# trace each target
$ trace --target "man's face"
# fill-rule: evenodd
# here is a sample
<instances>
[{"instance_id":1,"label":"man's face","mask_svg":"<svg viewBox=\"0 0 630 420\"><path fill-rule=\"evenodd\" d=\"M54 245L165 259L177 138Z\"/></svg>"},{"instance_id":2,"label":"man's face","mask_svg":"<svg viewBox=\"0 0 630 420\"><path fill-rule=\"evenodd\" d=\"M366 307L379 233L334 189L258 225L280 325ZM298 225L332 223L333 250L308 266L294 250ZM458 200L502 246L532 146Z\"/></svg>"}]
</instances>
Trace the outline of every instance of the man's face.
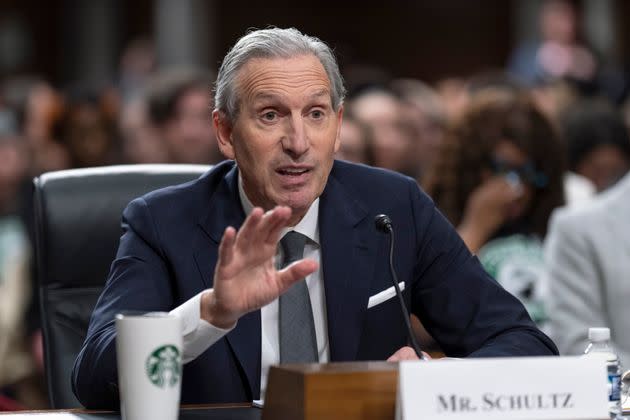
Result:
<instances>
[{"instance_id":1,"label":"man's face","mask_svg":"<svg viewBox=\"0 0 630 420\"><path fill-rule=\"evenodd\" d=\"M268 210L277 205L286 205L293 209L292 225L297 223L324 188L333 163L333 155L339 147L339 131L342 115L342 108L335 112L331 102L331 85L324 68L316 57L311 55L303 55L287 59L252 59L241 68L237 77L236 87L240 100L239 114L231 124L221 113L215 111L214 120L223 154L236 160L242 176L245 192L253 204Z\"/></svg>"}]
</instances>

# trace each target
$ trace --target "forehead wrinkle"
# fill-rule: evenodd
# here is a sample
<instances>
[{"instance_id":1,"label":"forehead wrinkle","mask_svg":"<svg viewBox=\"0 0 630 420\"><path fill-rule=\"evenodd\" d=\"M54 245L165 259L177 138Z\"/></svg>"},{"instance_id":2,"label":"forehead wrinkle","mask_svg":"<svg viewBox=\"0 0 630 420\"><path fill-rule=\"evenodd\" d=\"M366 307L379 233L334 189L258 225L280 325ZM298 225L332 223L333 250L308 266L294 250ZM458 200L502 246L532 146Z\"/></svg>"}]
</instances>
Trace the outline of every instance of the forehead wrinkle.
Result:
<instances>
[{"instance_id":1,"label":"forehead wrinkle","mask_svg":"<svg viewBox=\"0 0 630 420\"><path fill-rule=\"evenodd\" d=\"M308 100L314 100L325 97L330 99L330 91L325 87L322 88L313 93L305 92L299 96L295 95L295 92L291 92L292 89L285 89L277 84L273 84L272 86L266 85L257 86L254 92L249 92L248 97L252 99L252 101L270 101L281 100L287 97L299 97ZM305 86L306 89L317 88L316 86Z\"/></svg>"},{"instance_id":2,"label":"forehead wrinkle","mask_svg":"<svg viewBox=\"0 0 630 420\"><path fill-rule=\"evenodd\" d=\"M314 57L312 63L305 62L303 67L296 70L289 71L284 68L281 63L284 59L279 60L253 59L244 66L237 80L237 85L240 92L250 99L256 100L262 97L264 99L277 97L289 94L291 90L318 88L318 91L310 94L308 98L326 95L330 96L331 88L327 75L319 60ZM264 66L256 65L265 62L273 64L270 66ZM316 66L311 65L316 62Z\"/></svg>"},{"instance_id":3,"label":"forehead wrinkle","mask_svg":"<svg viewBox=\"0 0 630 420\"><path fill-rule=\"evenodd\" d=\"M327 79L322 78L315 72L310 75L306 75L284 72L284 74L271 74L260 77L255 77L259 75L255 75L247 80L241 86L244 92L254 93L256 91L274 90L269 87L276 87L287 90L305 88L311 86L320 86L324 87L328 90L329 84Z\"/></svg>"}]
</instances>

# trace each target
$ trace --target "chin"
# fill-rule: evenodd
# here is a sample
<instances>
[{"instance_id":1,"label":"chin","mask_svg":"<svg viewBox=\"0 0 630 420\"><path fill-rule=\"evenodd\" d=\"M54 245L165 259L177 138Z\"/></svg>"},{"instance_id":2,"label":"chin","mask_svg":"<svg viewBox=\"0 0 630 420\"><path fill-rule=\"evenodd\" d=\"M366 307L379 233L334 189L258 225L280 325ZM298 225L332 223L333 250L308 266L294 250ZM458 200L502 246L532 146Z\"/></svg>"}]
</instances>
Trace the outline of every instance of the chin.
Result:
<instances>
[{"instance_id":1,"label":"chin","mask_svg":"<svg viewBox=\"0 0 630 420\"><path fill-rule=\"evenodd\" d=\"M309 208L312 203L316 198L313 197L287 197L279 203L281 204L290 207L294 213L306 212Z\"/></svg>"}]
</instances>

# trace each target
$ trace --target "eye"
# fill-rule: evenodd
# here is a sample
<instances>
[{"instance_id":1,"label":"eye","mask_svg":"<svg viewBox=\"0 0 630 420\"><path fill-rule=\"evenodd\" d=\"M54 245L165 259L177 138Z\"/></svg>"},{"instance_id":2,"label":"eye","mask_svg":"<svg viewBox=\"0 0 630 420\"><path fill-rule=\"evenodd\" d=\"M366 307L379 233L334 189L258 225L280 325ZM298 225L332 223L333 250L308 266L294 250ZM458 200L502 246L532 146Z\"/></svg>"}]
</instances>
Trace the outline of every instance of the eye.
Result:
<instances>
[{"instance_id":1,"label":"eye","mask_svg":"<svg viewBox=\"0 0 630 420\"><path fill-rule=\"evenodd\" d=\"M325 114L324 113L322 110L316 109L311 112L311 116L315 119L319 119L323 118Z\"/></svg>"},{"instance_id":2,"label":"eye","mask_svg":"<svg viewBox=\"0 0 630 420\"><path fill-rule=\"evenodd\" d=\"M266 121L274 121L277 117L277 113L274 111L266 111L262 116L262 118Z\"/></svg>"}]
</instances>

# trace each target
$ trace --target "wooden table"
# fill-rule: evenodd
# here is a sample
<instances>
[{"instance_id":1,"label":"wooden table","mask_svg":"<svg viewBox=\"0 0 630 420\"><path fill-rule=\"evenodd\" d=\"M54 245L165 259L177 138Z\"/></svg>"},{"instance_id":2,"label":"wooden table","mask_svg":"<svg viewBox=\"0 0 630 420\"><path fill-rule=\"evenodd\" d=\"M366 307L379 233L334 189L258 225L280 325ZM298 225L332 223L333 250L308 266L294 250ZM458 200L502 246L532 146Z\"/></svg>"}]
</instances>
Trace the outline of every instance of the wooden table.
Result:
<instances>
[{"instance_id":1,"label":"wooden table","mask_svg":"<svg viewBox=\"0 0 630 420\"><path fill-rule=\"evenodd\" d=\"M210 405L195 405L182 407L179 417L180 420L200 420L204 419L213 420L260 420L262 416L262 410L251 406L251 404L212 404ZM87 410L83 409L67 409L65 410L49 410L33 411L11 412L0 412L0 416L2 420L93 420L116 420L121 419L120 412Z\"/></svg>"}]
</instances>

